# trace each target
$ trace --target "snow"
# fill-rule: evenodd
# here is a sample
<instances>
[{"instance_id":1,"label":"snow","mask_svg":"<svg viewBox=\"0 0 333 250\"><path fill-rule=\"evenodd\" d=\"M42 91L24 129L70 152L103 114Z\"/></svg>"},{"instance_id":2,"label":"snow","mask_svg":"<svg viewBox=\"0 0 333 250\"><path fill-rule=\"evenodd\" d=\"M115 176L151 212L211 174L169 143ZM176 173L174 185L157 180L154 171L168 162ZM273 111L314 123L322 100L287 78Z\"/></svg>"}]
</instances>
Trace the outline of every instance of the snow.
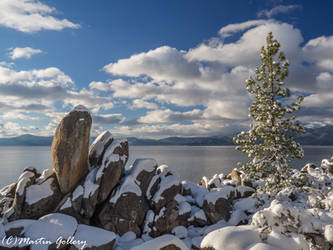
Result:
<instances>
[{"instance_id":1,"label":"snow","mask_svg":"<svg viewBox=\"0 0 333 250\"><path fill-rule=\"evenodd\" d=\"M193 217L204 221L208 221L207 220L206 216L203 210L201 208L200 210L196 212L193 216Z\"/></svg>"},{"instance_id":2,"label":"snow","mask_svg":"<svg viewBox=\"0 0 333 250\"><path fill-rule=\"evenodd\" d=\"M99 135L94 141L92 144L90 152L91 151L96 153L96 156L100 156L103 152L105 148L104 148L106 143L111 139L113 138L113 136L109 131L105 131Z\"/></svg>"},{"instance_id":3,"label":"snow","mask_svg":"<svg viewBox=\"0 0 333 250\"><path fill-rule=\"evenodd\" d=\"M185 202L180 202L178 208L178 213L179 215L183 215L187 213L191 212L191 206L188 202L184 201Z\"/></svg>"},{"instance_id":4,"label":"snow","mask_svg":"<svg viewBox=\"0 0 333 250\"><path fill-rule=\"evenodd\" d=\"M83 105L78 105L74 107L72 111L87 112L89 112L89 110Z\"/></svg>"},{"instance_id":5,"label":"snow","mask_svg":"<svg viewBox=\"0 0 333 250\"><path fill-rule=\"evenodd\" d=\"M133 193L137 195L137 196L141 196L142 194L140 187L136 184L135 180L132 176L128 176L124 178L124 182L122 183L120 187L118 187L116 192L114 196L111 197L110 202L111 203L116 203L117 201L123 194L128 193Z\"/></svg>"},{"instance_id":6,"label":"snow","mask_svg":"<svg viewBox=\"0 0 333 250\"><path fill-rule=\"evenodd\" d=\"M80 185L79 186L78 185L72 194L72 200L74 201L78 198L83 195L84 191L83 187Z\"/></svg>"},{"instance_id":7,"label":"snow","mask_svg":"<svg viewBox=\"0 0 333 250\"><path fill-rule=\"evenodd\" d=\"M41 200L42 199L52 196L54 192L53 191L51 188L51 185L54 180L54 178L50 178L43 183L39 185L35 184L30 186L26 189L26 199L25 199L27 204L31 205Z\"/></svg>"},{"instance_id":8,"label":"snow","mask_svg":"<svg viewBox=\"0 0 333 250\"><path fill-rule=\"evenodd\" d=\"M148 200L149 198L149 201L152 197L151 193L151 189L159 177L158 175L154 175L151 180L147 189L146 196Z\"/></svg>"},{"instance_id":9,"label":"snow","mask_svg":"<svg viewBox=\"0 0 333 250\"><path fill-rule=\"evenodd\" d=\"M186 238L188 233L187 234L187 229L183 226L177 226L172 229L172 234L173 234L177 237L181 239L182 239Z\"/></svg>"},{"instance_id":10,"label":"snow","mask_svg":"<svg viewBox=\"0 0 333 250\"><path fill-rule=\"evenodd\" d=\"M103 157L102 164L98 169L95 179L97 182L103 175L104 171L108 166L111 162L117 162L120 160L122 160L123 164L126 160L126 158L122 157L121 158L118 154L114 154L114 152L117 147L121 147L121 144L127 141L126 139L116 139L118 140L113 140L113 141L109 147L106 150Z\"/></svg>"},{"instance_id":11,"label":"snow","mask_svg":"<svg viewBox=\"0 0 333 250\"><path fill-rule=\"evenodd\" d=\"M253 244L252 244L245 249L246 250L282 250L279 248L277 248L267 244L263 243L255 243Z\"/></svg>"},{"instance_id":12,"label":"snow","mask_svg":"<svg viewBox=\"0 0 333 250\"><path fill-rule=\"evenodd\" d=\"M326 225L324 231L324 235L326 240L332 243L333 243L333 224L329 225Z\"/></svg>"},{"instance_id":13,"label":"snow","mask_svg":"<svg viewBox=\"0 0 333 250\"><path fill-rule=\"evenodd\" d=\"M172 187L172 186L176 186L180 184L180 180L178 176L172 175L168 175L170 176L162 177L161 182L160 182L158 191L155 194L152 200L156 203L160 201L161 199L165 199L162 196L163 192L168 189Z\"/></svg>"},{"instance_id":14,"label":"snow","mask_svg":"<svg viewBox=\"0 0 333 250\"><path fill-rule=\"evenodd\" d=\"M16 220L8 223L4 225L5 232L6 231L7 231L14 228L22 228L20 227L25 228L22 230L24 230L31 225L36 222L36 220L28 219L19 219L21 220ZM0 230L1 231L1 228ZM1 232L0 233L1 235Z\"/></svg>"},{"instance_id":15,"label":"snow","mask_svg":"<svg viewBox=\"0 0 333 250\"><path fill-rule=\"evenodd\" d=\"M258 201L256 198L248 197L249 198L245 198L237 200L234 204L234 210L239 210L251 212L255 212Z\"/></svg>"},{"instance_id":16,"label":"snow","mask_svg":"<svg viewBox=\"0 0 333 250\"><path fill-rule=\"evenodd\" d=\"M231 186L224 186L224 187L216 189L215 190L210 192L205 195L204 199L209 203L215 204L217 200L221 198L228 199L233 196L235 192L235 188Z\"/></svg>"},{"instance_id":17,"label":"snow","mask_svg":"<svg viewBox=\"0 0 333 250\"><path fill-rule=\"evenodd\" d=\"M61 206L60 211L65 209L68 208L72 207L71 197L69 197L65 200L67 201Z\"/></svg>"},{"instance_id":18,"label":"snow","mask_svg":"<svg viewBox=\"0 0 333 250\"><path fill-rule=\"evenodd\" d=\"M96 227L80 224L79 224L76 231L74 235L74 238L77 242L74 244L77 248L82 249L82 247L87 248L92 248L100 246L107 244L116 239L116 234L112 232Z\"/></svg>"},{"instance_id":19,"label":"snow","mask_svg":"<svg viewBox=\"0 0 333 250\"><path fill-rule=\"evenodd\" d=\"M261 241L259 235L252 226L247 225L245 226L236 226L238 227L231 226L222 228L209 233L202 241L200 247L202 248L207 247L212 247L216 250L231 250L229 249L238 250L242 250L246 249L250 245L256 243L260 243Z\"/></svg>"},{"instance_id":20,"label":"snow","mask_svg":"<svg viewBox=\"0 0 333 250\"><path fill-rule=\"evenodd\" d=\"M123 242L127 242L132 241L136 239L136 234L134 232L130 231L128 232L127 232L120 237L119 241Z\"/></svg>"},{"instance_id":21,"label":"snow","mask_svg":"<svg viewBox=\"0 0 333 250\"><path fill-rule=\"evenodd\" d=\"M40 177L36 179L36 184L40 184L46 180L47 179L54 174L54 170L52 169L44 169Z\"/></svg>"},{"instance_id":22,"label":"snow","mask_svg":"<svg viewBox=\"0 0 333 250\"><path fill-rule=\"evenodd\" d=\"M21 196L22 196L26 187L28 182L35 176L34 173L33 173L29 171L26 171L22 173L18 179L18 182L16 188L16 193Z\"/></svg>"},{"instance_id":23,"label":"snow","mask_svg":"<svg viewBox=\"0 0 333 250\"><path fill-rule=\"evenodd\" d=\"M139 174L143 171L149 172L150 173L156 170L157 164L156 160L151 158L145 158L143 159L136 159L132 166L130 167L129 172L130 170L130 175L132 175L135 180Z\"/></svg>"},{"instance_id":24,"label":"snow","mask_svg":"<svg viewBox=\"0 0 333 250\"><path fill-rule=\"evenodd\" d=\"M94 169L90 171L85 180L84 185L84 191L83 198L88 198L92 196L96 191L99 187L99 185L94 183L94 181L96 177L96 173L98 169L96 168L94 168Z\"/></svg>"},{"instance_id":25,"label":"snow","mask_svg":"<svg viewBox=\"0 0 333 250\"><path fill-rule=\"evenodd\" d=\"M42 237L52 242L56 242L57 239L61 237L66 239L71 236L73 236L78 224L77 223L76 219L68 215L57 213L53 213L42 217L38 220L30 225L25 231L25 237L30 237L33 241Z\"/></svg>"},{"instance_id":26,"label":"snow","mask_svg":"<svg viewBox=\"0 0 333 250\"><path fill-rule=\"evenodd\" d=\"M280 233L273 231L268 235L267 242L267 243L273 246L281 248L281 249L296 250L302 249L303 250L310 250L306 241L305 238L303 238L299 235L292 234L293 237L287 237Z\"/></svg>"},{"instance_id":27,"label":"snow","mask_svg":"<svg viewBox=\"0 0 333 250\"><path fill-rule=\"evenodd\" d=\"M5 232L5 228L1 222L0 227L0 239L2 239L6 236Z\"/></svg>"},{"instance_id":28,"label":"snow","mask_svg":"<svg viewBox=\"0 0 333 250\"><path fill-rule=\"evenodd\" d=\"M174 245L182 250L189 250L189 249L181 240L174 236L169 234L164 234L166 235L161 236L146 242L138 246L131 248L131 250L146 250L150 249L159 250L169 245Z\"/></svg>"}]
</instances>

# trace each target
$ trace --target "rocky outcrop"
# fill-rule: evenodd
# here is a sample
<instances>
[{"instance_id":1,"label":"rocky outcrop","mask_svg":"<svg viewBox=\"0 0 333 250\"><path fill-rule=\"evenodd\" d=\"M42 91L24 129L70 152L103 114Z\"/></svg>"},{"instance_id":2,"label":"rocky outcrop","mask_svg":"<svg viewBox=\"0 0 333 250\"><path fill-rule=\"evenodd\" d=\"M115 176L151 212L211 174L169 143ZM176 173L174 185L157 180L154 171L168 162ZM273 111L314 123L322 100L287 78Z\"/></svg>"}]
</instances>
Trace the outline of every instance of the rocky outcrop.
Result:
<instances>
[{"instance_id":1,"label":"rocky outcrop","mask_svg":"<svg viewBox=\"0 0 333 250\"><path fill-rule=\"evenodd\" d=\"M52 144L52 161L60 187L61 192L65 194L74 189L77 184L88 172L88 155L90 132L92 121L90 114L86 108L79 105L73 109L70 113L63 118L57 128L55 134Z\"/></svg>"}]
</instances>

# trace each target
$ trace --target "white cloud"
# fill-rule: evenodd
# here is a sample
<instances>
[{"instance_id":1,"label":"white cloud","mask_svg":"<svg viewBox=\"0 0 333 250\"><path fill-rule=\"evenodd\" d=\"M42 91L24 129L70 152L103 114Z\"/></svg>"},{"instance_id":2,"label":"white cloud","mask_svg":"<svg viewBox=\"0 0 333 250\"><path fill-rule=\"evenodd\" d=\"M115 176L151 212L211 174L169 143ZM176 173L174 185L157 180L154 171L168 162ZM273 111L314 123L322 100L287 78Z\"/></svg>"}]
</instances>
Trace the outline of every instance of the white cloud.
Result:
<instances>
[{"instance_id":1,"label":"white cloud","mask_svg":"<svg viewBox=\"0 0 333 250\"><path fill-rule=\"evenodd\" d=\"M103 68L107 72L114 75L137 77L144 75L149 76L158 81L162 80L171 81L175 79L182 80L194 79L200 77L200 72L196 63L192 63L187 61L184 57L185 53L176 49L166 46L164 46L147 52L134 55L127 59L121 59L114 63L110 63Z\"/></svg>"},{"instance_id":2,"label":"white cloud","mask_svg":"<svg viewBox=\"0 0 333 250\"><path fill-rule=\"evenodd\" d=\"M79 28L79 25L72 22L66 19L58 19L51 15L57 11L55 9L36 0L0 0L0 25L10 28L15 29L22 32L29 33L36 32L42 30L61 30L65 28Z\"/></svg>"},{"instance_id":3,"label":"white cloud","mask_svg":"<svg viewBox=\"0 0 333 250\"><path fill-rule=\"evenodd\" d=\"M285 52L288 57L298 60L297 56L300 52L300 44L304 41L300 31L291 25L270 20L265 22L251 23L251 25L255 25L255 27L246 31L237 42L223 44L222 42L218 43L213 46L210 44L201 44L196 48L190 49L186 56L191 61L196 61L219 62L227 66L234 66L243 65L247 66L251 65L253 66L258 64L260 58L259 53L260 49L265 43L267 34L272 31L274 36L281 44L281 50ZM237 24L236 27L248 27L249 20L248 22Z\"/></svg>"},{"instance_id":4,"label":"white cloud","mask_svg":"<svg viewBox=\"0 0 333 250\"><path fill-rule=\"evenodd\" d=\"M203 118L202 116L203 114L202 110L196 109L189 111L183 112L179 112L171 111L170 109L166 109L164 110L160 110L148 111L146 115L139 118L137 122L146 123L153 123L151 124L158 123L181 122L192 121L199 120Z\"/></svg>"},{"instance_id":5,"label":"white cloud","mask_svg":"<svg viewBox=\"0 0 333 250\"><path fill-rule=\"evenodd\" d=\"M104 82L98 81L93 81L89 84L89 88L92 89L96 89L100 91L109 91L110 89L110 84Z\"/></svg>"},{"instance_id":6,"label":"white cloud","mask_svg":"<svg viewBox=\"0 0 333 250\"><path fill-rule=\"evenodd\" d=\"M235 33L246 30L247 29L258 26L259 25L263 25L267 23L269 21L265 20L250 20L250 21L239 23L234 24L230 24L226 26L221 28L219 31L219 35L223 38L229 37Z\"/></svg>"},{"instance_id":7,"label":"white cloud","mask_svg":"<svg viewBox=\"0 0 333 250\"><path fill-rule=\"evenodd\" d=\"M304 59L308 61L309 62L315 63L318 68L322 70L327 70L333 72L333 36L325 37L326 36L322 36L317 38L316 38L309 41L307 43L304 47L303 50Z\"/></svg>"},{"instance_id":8,"label":"white cloud","mask_svg":"<svg viewBox=\"0 0 333 250\"><path fill-rule=\"evenodd\" d=\"M149 102L142 99L136 99L132 101L132 105L129 107L132 109L137 109L141 108L150 109L157 109L158 107L158 105L152 102Z\"/></svg>"},{"instance_id":9,"label":"white cloud","mask_svg":"<svg viewBox=\"0 0 333 250\"><path fill-rule=\"evenodd\" d=\"M297 9L301 9L303 7L300 5L278 5L269 10L262 10L258 12L257 16L260 17L266 16L267 18L271 18L276 15L279 14L284 14Z\"/></svg>"},{"instance_id":10,"label":"white cloud","mask_svg":"<svg viewBox=\"0 0 333 250\"><path fill-rule=\"evenodd\" d=\"M26 47L22 48L16 47L18 48L10 48L9 57L13 60L21 58L25 58L27 59L31 58L32 55L38 54L42 53L42 50L36 49L30 48L32 47Z\"/></svg>"}]
</instances>

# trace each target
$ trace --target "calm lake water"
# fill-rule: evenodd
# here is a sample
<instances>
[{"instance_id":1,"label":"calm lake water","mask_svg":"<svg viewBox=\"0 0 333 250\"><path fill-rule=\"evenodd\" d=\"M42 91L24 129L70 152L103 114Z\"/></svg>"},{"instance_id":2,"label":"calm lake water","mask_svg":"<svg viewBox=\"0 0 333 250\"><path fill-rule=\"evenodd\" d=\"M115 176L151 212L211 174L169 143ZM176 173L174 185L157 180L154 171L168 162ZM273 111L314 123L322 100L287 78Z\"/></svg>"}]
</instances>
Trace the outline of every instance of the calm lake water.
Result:
<instances>
[{"instance_id":1,"label":"calm lake water","mask_svg":"<svg viewBox=\"0 0 333 250\"><path fill-rule=\"evenodd\" d=\"M136 158L155 158L159 165L166 164L175 171L183 179L187 179L193 181L197 181L203 176L211 177L216 173L229 173L233 168L237 166L237 162L240 161L246 162L247 158L239 152L235 150L233 146L130 146L130 158L128 164L132 164ZM33 166L40 170L52 167L51 162L50 147L18 147L0 147L0 188L15 181L25 167L29 166ZM304 146L305 156L302 160L294 161L291 165L297 168L303 167L306 163L311 162L320 165L321 160L325 158L330 158L333 154L333 146Z\"/></svg>"}]
</instances>

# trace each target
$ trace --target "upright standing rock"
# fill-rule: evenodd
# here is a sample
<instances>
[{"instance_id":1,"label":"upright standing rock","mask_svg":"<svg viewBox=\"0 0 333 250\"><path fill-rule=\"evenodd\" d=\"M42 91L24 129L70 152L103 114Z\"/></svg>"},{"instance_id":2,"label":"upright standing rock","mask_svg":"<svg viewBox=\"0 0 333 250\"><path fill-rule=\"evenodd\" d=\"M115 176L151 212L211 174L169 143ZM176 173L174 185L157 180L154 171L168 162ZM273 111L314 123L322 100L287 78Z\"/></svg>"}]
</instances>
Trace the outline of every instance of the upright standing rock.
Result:
<instances>
[{"instance_id":1,"label":"upright standing rock","mask_svg":"<svg viewBox=\"0 0 333 250\"><path fill-rule=\"evenodd\" d=\"M60 187L62 193L67 193L72 190L79 181L85 176L88 171L88 156L90 132L92 121L89 111L83 105L78 105L67 115L61 121L56 130L52 145L52 161Z\"/></svg>"}]
</instances>

